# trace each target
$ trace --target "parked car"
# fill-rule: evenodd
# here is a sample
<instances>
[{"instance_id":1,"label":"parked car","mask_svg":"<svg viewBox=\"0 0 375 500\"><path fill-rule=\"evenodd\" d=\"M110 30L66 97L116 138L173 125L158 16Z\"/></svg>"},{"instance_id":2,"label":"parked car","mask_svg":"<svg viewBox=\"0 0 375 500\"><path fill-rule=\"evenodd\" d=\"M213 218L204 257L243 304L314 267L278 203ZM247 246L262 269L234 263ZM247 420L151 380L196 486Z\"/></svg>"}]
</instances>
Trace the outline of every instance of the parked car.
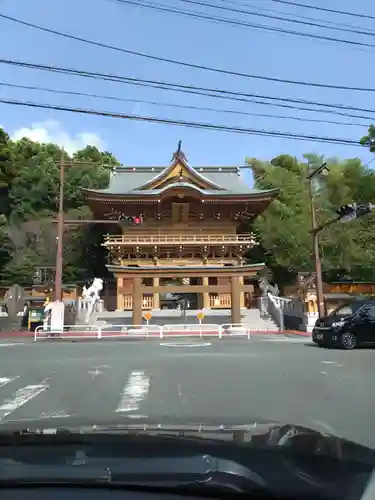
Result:
<instances>
[{"instance_id":1,"label":"parked car","mask_svg":"<svg viewBox=\"0 0 375 500\"><path fill-rule=\"evenodd\" d=\"M320 346L327 347L337 347L345 349L353 349L360 345L368 345L375 344L375 298L368 298L355 300L343 306L337 308L324 318L318 319L312 333L312 338L313 342Z\"/></svg>"}]
</instances>

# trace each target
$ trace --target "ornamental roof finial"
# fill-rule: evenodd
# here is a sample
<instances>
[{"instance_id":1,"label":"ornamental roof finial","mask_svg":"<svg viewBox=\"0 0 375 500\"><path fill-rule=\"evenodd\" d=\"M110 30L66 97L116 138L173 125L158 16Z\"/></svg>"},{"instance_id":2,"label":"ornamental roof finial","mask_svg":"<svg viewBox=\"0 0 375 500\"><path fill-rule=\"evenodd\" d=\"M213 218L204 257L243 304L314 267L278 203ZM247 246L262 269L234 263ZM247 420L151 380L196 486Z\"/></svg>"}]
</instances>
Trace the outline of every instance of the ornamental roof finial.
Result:
<instances>
[{"instance_id":1,"label":"ornamental roof finial","mask_svg":"<svg viewBox=\"0 0 375 500\"><path fill-rule=\"evenodd\" d=\"M187 158L181 148L182 148L182 142L183 141L179 140L177 149L172 158L172 162L177 160L179 159L184 161L187 162Z\"/></svg>"}]
</instances>

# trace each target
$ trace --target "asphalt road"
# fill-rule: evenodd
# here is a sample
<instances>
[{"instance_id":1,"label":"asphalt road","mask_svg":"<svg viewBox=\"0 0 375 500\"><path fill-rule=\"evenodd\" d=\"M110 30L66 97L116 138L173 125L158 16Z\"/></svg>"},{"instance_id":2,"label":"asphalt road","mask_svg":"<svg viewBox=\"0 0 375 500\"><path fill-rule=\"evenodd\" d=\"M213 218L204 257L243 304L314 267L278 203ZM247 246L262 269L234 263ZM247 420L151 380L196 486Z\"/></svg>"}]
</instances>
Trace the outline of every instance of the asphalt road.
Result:
<instances>
[{"instance_id":1,"label":"asphalt road","mask_svg":"<svg viewBox=\"0 0 375 500\"><path fill-rule=\"evenodd\" d=\"M169 339L146 341L104 341L98 342L42 341L35 344L30 341L0 342L0 425L14 421L21 426L24 421L40 420L41 424L53 421L56 427L66 425L72 420L83 419L92 423L137 422L145 420L152 422L175 421L214 422L226 424L243 423L263 419L303 425L375 446L374 350L364 349L353 351L327 350L316 347L306 339L267 335L254 335L252 339L213 340Z\"/></svg>"}]
</instances>

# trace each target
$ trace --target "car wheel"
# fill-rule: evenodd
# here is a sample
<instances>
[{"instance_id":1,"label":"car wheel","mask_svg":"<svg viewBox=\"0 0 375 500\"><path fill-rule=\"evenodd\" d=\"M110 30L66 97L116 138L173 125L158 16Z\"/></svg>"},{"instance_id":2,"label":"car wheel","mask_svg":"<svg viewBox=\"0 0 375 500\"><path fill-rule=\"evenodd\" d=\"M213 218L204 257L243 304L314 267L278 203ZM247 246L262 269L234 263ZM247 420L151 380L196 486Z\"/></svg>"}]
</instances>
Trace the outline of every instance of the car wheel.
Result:
<instances>
[{"instance_id":1,"label":"car wheel","mask_svg":"<svg viewBox=\"0 0 375 500\"><path fill-rule=\"evenodd\" d=\"M346 332L341 335L341 345L343 349L350 350L355 349L357 342L357 340L355 334L350 332Z\"/></svg>"}]
</instances>

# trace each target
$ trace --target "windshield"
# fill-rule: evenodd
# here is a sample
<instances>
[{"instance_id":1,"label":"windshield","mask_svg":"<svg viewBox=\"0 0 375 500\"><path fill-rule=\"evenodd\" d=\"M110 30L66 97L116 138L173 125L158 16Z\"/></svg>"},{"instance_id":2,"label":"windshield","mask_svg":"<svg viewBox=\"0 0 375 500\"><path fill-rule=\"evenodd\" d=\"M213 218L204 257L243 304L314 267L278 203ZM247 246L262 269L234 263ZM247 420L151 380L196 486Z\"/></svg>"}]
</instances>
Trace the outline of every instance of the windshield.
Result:
<instances>
[{"instance_id":1,"label":"windshield","mask_svg":"<svg viewBox=\"0 0 375 500\"><path fill-rule=\"evenodd\" d=\"M352 303L346 304L339 307L330 313L330 315L334 315L341 316L339 315L345 316L349 316L354 314L363 306L363 302L357 301L353 301Z\"/></svg>"}]
</instances>

